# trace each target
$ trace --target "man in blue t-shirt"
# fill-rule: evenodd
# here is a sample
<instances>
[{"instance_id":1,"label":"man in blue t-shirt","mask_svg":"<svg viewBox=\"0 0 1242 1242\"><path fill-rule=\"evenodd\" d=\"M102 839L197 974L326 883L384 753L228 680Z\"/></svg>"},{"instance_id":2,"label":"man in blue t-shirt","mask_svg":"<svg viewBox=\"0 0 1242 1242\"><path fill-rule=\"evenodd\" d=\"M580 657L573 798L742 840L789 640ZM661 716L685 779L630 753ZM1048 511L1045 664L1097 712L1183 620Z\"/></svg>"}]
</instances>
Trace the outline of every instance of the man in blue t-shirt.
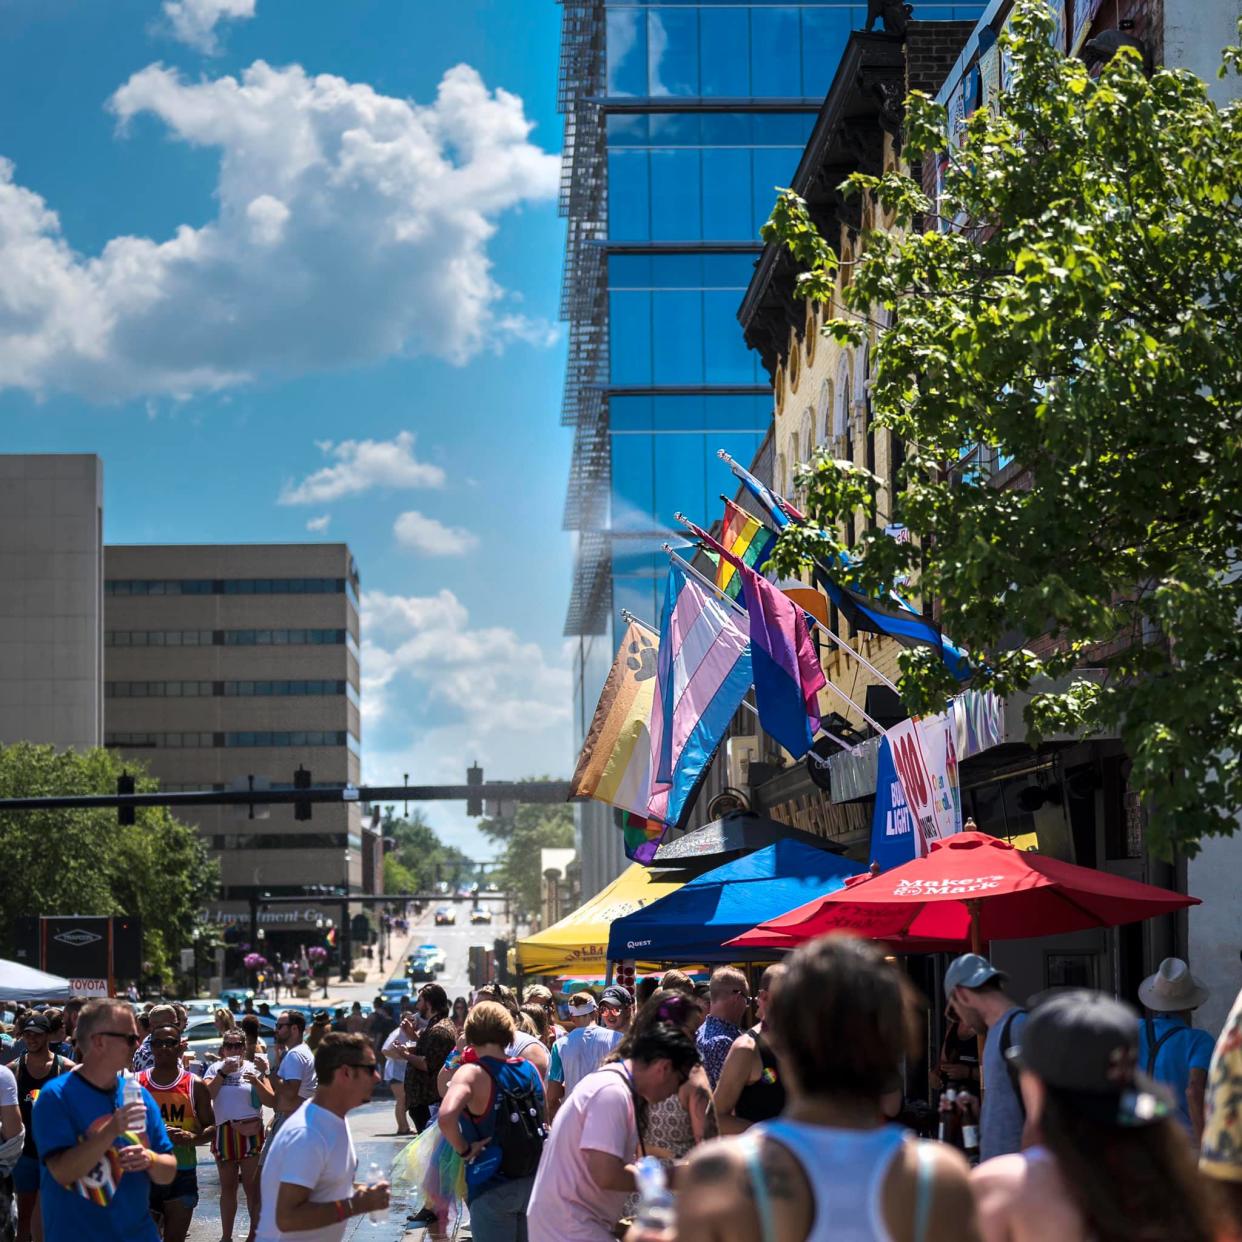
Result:
<instances>
[{"instance_id":1,"label":"man in blue t-shirt","mask_svg":"<svg viewBox=\"0 0 1242 1242\"><path fill-rule=\"evenodd\" d=\"M1207 1031L1192 1028L1192 1012L1206 1002L1210 992L1191 973L1186 962L1179 958L1170 957L1161 962L1158 970L1139 986L1139 999L1148 1012L1139 1027L1139 1069L1170 1089L1174 1096L1178 1119L1191 1135L1196 1145L1201 1143L1204 1125L1206 1084L1215 1042Z\"/></svg>"},{"instance_id":2,"label":"man in blue t-shirt","mask_svg":"<svg viewBox=\"0 0 1242 1242\"><path fill-rule=\"evenodd\" d=\"M84 1005L75 1031L80 1067L47 1083L40 1091L32 1112L35 1140L42 1164L40 1187L45 1242L158 1242L159 1235L149 1212L150 1183L169 1184L176 1174L175 1156L157 1105L144 1090L142 1105L125 1106L123 1070L127 1069L139 1038L132 1008L122 1000L100 999Z\"/></svg>"}]
</instances>

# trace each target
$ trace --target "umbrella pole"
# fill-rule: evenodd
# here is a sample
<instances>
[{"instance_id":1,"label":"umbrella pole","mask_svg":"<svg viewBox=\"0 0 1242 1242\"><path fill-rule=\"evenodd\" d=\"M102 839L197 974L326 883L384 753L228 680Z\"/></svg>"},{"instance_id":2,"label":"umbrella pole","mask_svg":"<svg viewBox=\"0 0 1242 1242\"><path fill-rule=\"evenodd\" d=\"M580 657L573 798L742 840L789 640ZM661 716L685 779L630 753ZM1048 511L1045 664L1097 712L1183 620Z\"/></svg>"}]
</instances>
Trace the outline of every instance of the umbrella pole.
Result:
<instances>
[{"instance_id":1,"label":"umbrella pole","mask_svg":"<svg viewBox=\"0 0 1242 1242\"><path fill-rule=\"evenodd\" d=\"M970 929L971 951L976 954L982 954L982 946L980 920L980 911L981 901L977 899L971 899L966 902L970 917ZM986 1036L977 1034L977 1052L979 1068L979 1082L981 1099L984 1086L984 1051Z\"/></svg>"}]
</instances>

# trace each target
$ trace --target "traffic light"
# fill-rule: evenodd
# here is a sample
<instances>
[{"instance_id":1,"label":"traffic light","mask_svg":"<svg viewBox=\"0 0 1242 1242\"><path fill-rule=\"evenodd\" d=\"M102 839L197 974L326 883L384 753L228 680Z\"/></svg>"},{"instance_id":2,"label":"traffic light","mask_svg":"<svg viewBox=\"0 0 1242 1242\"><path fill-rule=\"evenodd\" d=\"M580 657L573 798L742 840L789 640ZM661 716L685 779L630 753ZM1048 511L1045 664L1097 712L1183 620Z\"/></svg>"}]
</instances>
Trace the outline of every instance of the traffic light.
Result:
<instances>
[{"instance_id":1,"label":"traffic light","mask_svg":"<svg viewBox=\"0 0 1242 1242\"><path fill-rule=\"evenodd\" d=\"M311 788L312 774L300 764L294 775L294 790L307 790ZM312 804L307 801L296 801L294 811L294 817L296 821L309 821L312 817Z\"/></svg>"},{"instance_id":2,"label":"traffic light","mask_svg":"<svg viewBox=\"0 0 1242 1242\"><path fill-rule=\"evenodd\" d=\"M135 778L126 771L117 777L117 792L118 796L133 795L136 791ZM117 819L120 826L135 825L135 808L131 805L117 807Z\"/></svg>"},{"instance_id":3,"label":"traffic light","mask_svg":"<svg viewBox=\"0 0 1242 1242\"><path fill-rule=\"evenodd\" d=\"M467 785L470 791L467 797L467 815L471 817L481 817L483 813L482 787L483 783L483 770L475 763L467 769Z\"/></svg>"}]
</instances>

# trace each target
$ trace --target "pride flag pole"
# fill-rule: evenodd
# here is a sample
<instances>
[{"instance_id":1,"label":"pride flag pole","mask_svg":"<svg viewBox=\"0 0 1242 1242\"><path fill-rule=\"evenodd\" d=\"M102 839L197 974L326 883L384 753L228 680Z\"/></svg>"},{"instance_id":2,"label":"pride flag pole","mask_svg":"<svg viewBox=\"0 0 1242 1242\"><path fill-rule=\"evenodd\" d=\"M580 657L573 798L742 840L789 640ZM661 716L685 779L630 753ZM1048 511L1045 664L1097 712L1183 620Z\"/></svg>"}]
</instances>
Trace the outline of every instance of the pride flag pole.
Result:
<instances>
[{"instance_id":1,"label":"pride flag pole","mask_svg":"<svg viewBox=\"0 0 1242 1242\"><path fill-rule=\"evenodd\" d=\"M828 627L808 613L806 614L808 622L832 641L842 652L858 661L885 685L897 693L898 687L861 654L853 648ZM689 527L693 526L683 513L678 512L674 514L675 520Z\"/></svg>"},{"instance_id":2,"label":"pride flag pole","mask_svg":"<svg viewBox=\"0 0 1242 1242\"><path fill-rule=\"evenodd\" d=\"M661 546L669 556L680 563L688 573L721 597L723 601L736 611L745 615L747 610L731 598L720 588L675 551L667 542ZM829 681L825 685L859 713L882 736L886 731L880 724L842 690ZM821 726L820 731L831 740L843 748L853 753L857 750L857 746L853 745Z\"/></svg>"}]
</instances>

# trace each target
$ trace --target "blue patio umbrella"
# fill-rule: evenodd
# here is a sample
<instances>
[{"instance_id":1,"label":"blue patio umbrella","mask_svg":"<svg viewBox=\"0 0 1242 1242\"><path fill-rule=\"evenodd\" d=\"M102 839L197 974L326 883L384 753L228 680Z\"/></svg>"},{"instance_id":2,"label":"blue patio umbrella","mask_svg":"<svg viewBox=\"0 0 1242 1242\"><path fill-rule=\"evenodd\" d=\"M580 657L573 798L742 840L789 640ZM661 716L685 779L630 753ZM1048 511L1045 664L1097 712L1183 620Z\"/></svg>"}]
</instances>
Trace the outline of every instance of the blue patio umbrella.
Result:
<instances>
[{"instance_id":1,"label":"blue patio umbrella","mask_svg":"<svg viewBox=\"0 0 1242 1242\"><path fill-rule=\"evenodd\" d=\"M780 957L774 949L754 954L722 947L725 941L754 927L757 923L843 887L846 879L865 870L860 864L798 840L781 840L702 874L675 892L611 923L607 957L612 961L639 959L646 961L708 963Z\"/></svg>"}]
</instances>

